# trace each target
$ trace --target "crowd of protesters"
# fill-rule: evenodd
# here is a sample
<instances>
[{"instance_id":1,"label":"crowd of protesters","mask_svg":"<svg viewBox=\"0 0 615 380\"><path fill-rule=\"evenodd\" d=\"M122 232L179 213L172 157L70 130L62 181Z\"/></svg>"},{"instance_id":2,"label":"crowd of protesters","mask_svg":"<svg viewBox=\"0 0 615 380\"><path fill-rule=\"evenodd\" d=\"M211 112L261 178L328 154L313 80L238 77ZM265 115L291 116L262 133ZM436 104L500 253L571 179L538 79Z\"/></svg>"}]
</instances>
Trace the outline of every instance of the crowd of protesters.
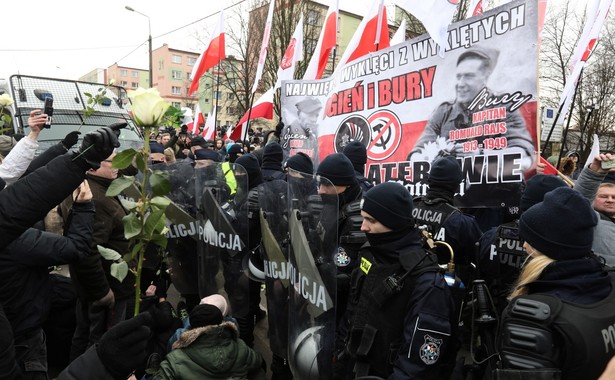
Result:
<instances>
[{"instance_id":1,"label":"crowd of protesters","mask_svg":"<svg viewBox=\"0 0 615 380\"><path fill-rule=\"evenodd\" d=\"M477 378L548 375L567 379L600 377L615 354L615 277L611 268L615 261L615 185L601 163L615 158L612 154L599 154L578 171L571 156L565 171L574 186L553 175L542 174L543 164L525 184L520 201L521 212L498 225L486 225L454 205L454 196L463 178L459 163L449 156L435 160L428 175L428 194L413 199L402 185L392 182L374 184L365 179L366 147L353 141L340 153L329 154L315 169L310 158L300 152L285 161L279 141L282 124L265 133L259 128L251 132L248 140L222 140L222 129L212 140L188 133L187 127L161 129L150 136L150 165L185 163L197 168L214 163L241 166L246 172L223 172L231 194L244 183L248 193L236 195L237 212L258 215L259 195L265 188L283 190L294 180L309 180L305 196L318 195L323 203L322 214L337 219L328 231L322 218L319 233L323 247L334 243L333 258L313 257L320 272L334 263L334 284L322 282L337 289L334 310L318 318L336 322L335 334L320 338L332 348L317 350L306 373L296 354L306 347L278 341L269 367L254 345L254 324L265 315L258 303L261 284L242 270L242 260L220 258L237 281L224 283L224 294L213 293L171 305L166 294L170 284L163 276L154 276L142 297L142 313L132 316L135 277L131 272L121 283L111 273L112 262L99 253L105 249L127 252L122 220L127 214L118 198L104 195L113 180L122 174L136 174L134 167L120 172L112 166L121 122L84 135L79 147L79 132L71 132L59 143L35 158L34 154L46 117L35 109L28 120L31 133L18 141L3 135L0 180L0 377L10 379L175 379L204 378L271 379L313 378L315 370L331 368L333 375L319 374L321 378L351 379L366 376L394 379ZM273 294L275 282L265 276L270 337L280 320L302 311L279 308L288 315L275 315L274 302L288 306L288 295ZM242 253L249 261L262 243L258 218L250 217L248 250ZM63 235L46 231L45 218L54 208L62 215ZM56 278L48 269L66 263L70 268L70 280ZM71 311L63 321L54 318L63 295ZM268 260L268 247L262 247L259 259ZM480 312L482 319L467 315L467 311ZM477 352L475 334L482 336Z\"/></svg>"}]
</instances>

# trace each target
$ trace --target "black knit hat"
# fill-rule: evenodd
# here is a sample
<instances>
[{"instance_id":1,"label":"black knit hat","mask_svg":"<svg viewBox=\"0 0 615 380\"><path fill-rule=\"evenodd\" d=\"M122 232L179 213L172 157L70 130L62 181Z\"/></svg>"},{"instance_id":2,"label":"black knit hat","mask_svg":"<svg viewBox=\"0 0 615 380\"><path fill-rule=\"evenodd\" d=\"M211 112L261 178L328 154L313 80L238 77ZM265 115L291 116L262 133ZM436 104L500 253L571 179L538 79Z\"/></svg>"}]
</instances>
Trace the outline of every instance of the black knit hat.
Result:
<instances>
[{"instance_id":1,"label":"black knit hat","mask_svg":"<svg viewBox=\"0 0 615 380\"><path fill-rule=\"evenodd\" d=\"M276 142L271 142L264 146L263 156L263 160L262 167L270 169L277 169L282 170L283 150L281 145Z\"/></svg>"},{"instance_id":2,"label":"black knit hat","mask_svg":"<svg viewBox=\"0 0 615 380\"><path fill-rule=\"evenodd\" d=\"M578 192L566 186L556 188L545 195L543 201L531 207L522 213L519 224L520 237L534 248L553 259L560 260L575 259L585 257L590 253L593 241L594 229L598 222L598 217L589 202Z\"/></svg>"},{"instance_id":3,"label":"black knit hat","mask_svg":"<svg viewBox=\"0 0 615 380\"><path fill-rule=\"evenodd\" d=\"M460 165L453 156L447 156L436 159L431 165L428 180L428 184L453 184L457 185L462 182L463 176Z\"/></svg>"},{"instance_id":4,"label":"black knit hat","mask_svg":"<svg viewBox=\"0 0 615 380\"><path fill-rule=\"evenodd\" d=\"M213 305L209 304L199 304L193 308L189 315L190 320L190 324L192 328L203 327L211 325L218 325L222 322L223 318L222 313L219 308Z\"/></svg>"},{"instance_id":5,"label":"black knit hat","mask_svg":"<svg viewBox=\"0 0 615 380\"><path fill-rule=\"evenodd\" d=\"M194 156L195 156L195 160L211 160L217 162L219 162L219 154L215 151L210 149L204 148L196 150L195 149Z\"/></svg>"},{"instance_id":6,"label":"black knit hat","mask_svg":"<svg viewBox=\"0 0 615 380\"><path fill-rule=\"evenodd\" d=\"M557 176L538 174L528 180L520 200L520 207L523 212L537 203L542 202L545 194L559 187L563 187L567 186L565 182Z\"/></svg>"},{"instance_id":7,"label":"black knit hat","mask_svg":"<svg viewBox=\"0 0 615 380\"><path fill-rule=\"evenodd\" d=\"M285 166L289 168L302 173L313 174L313 165L312 161L308 155L302 152L298 152L286 161Z\"/></svg>"},{"instance_id":8,"label":"black knit hat","mask_svg":"<svg viewBox=\"0 0 615 380\"><path fill-rule=\"evenodd\" d=\"M392 230L399 230L407 227L413 225L414 221L412 217L413 202L409 191L401 184L394 182L384 182L373 187L366 192L361 203L361 209L372 216L376 220Z\"/></svg>"},{"instance_id":9,"label":"black knit hat","mask_svg":"<svg viewBox=\"0 0 615 380\"><path fill-rule=\"evenodd\" d=\"M263 182L262 173L258 160L254 155L250 154L246 154L237 158L235 164L241 165L245 170L248 176L248 185L249 189L251 189L259 184Z\"/></svg>"},{"instance_id":10,"label":"black knit hat","mask_svg":"<svg viewBox=\"0 0 615 380\"><path fill-rule=\"evenodd\" d=\"M352 141L343 148L342 153L348 157L352 163L355 170L360 172L364 172L364 167L367 161L367 154L365 145L358 141Z\"/></svg>"},{"instance_id":11,"label":"black knit hat","mask_svg":"<svg viewBox=\"0 0 615 380\"><path fill-rule=\"evenodd\" d=\"M318 166L316 174L330 181L334 186L350 186L357 183L353 166L350 160L342 153L335 153L327 156Z\"/></svg>"}]
</instances>

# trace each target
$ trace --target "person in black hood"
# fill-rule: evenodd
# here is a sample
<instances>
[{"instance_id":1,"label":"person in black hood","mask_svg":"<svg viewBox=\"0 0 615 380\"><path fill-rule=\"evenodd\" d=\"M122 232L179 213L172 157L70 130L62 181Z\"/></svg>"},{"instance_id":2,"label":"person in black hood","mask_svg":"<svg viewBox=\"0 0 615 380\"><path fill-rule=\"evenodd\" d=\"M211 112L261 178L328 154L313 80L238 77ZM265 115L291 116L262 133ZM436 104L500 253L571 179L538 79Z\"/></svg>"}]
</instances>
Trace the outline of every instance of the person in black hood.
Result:
<instances>
[{"instance_id":1,"label":"person in black hood","mask_svg":"<svg viewBox=\"0 0 615 380\"><path fill-rule=\"evenodd\" d=\"M280 144L275 142L271 142L264 147L263 156L263 161L261 167L264 181L269 181L277 179L286 180L286 176L284 172L282 167L283 155L283 150Z\"/></svg>"},{"instance_id":2,"label":"person in black hood","mask_svg":"<svg viewBox=\"0 0 615 380\"><path fill-rule=\"evenodd\" d=\"M427 182L429 187L425 196L414 198L413 216L418 226L425 226L427 231L431 233L434 240L443 241L451 245L454 253L454 260L456 272L465 284L470 284L472 277L471 262L475 255L475 244L480 239L482 232L474 217L464 213L454 206L453 201L454 196L458 189L463 178L461 167L457 160L452 156L447 156L435 160L431 166Z\"/></svg>"},{"instance_id":3,"label":"person in black hood","mask_svg":"<svg viewBox=\"0 0 615 380\"><path fill-rule=\"evenodd\" d=\"M376 186L364 194L361 209L363 220L361 229L366 235L368 241L362 248L360 254L361 266L352 272L352 290L347 311L338 330L337 343L337 359L335 369L338 374L353 372L357 379L362 376L377 376L390 379L420 378L425 379L448 378L455 358L454 302L448 286L437 264L437 259L433 253L422 248L422 239L412 216L412 199L407 189L402 185L391 181ZM396 287L390 288L390 283L396 283Z\"/></svg>"},{"instance_id":4,"label":"person in black hood","mask_svg":"<svg viewBox=\"0 0 615 380\"><path fill-rule=\"evenodd\" d=\"M360 230L361 217L360 212L360 201L363 193L356 178L353 166L349 159L342 153L335 153L327 156L319 165L316 172L318 184L318 191L324 202L323 215L338 215L338 225L337 236L338 248L333 260L337 270L337 289L336 318L340 318L344 312L349 292L350 273L358 266L358 250L365 241L364 235ZM327 207L337 203L338 210L327 211ZM325 241L332 240L325 237ZM324 177L327 181L321 180Z\"/></svg>"},{"instance_id":5,"label":"person in black hood","mask_svg":"<svg viewBox=\"0 0 615 380\"><path fill-rule=\"evenodd\" d=\"M233 314L238 323L240 336L248 346L252 347L254 342L255 317L259 310L260 296L260 283L249 278L244 270L244 264L252 251L257 247L261 240L259 207L258 198L258 186L263 182L261 170L257 158L250 154L246 154L237 158L235 164L244 169L236 168L234 174L237 184L237 193L234 200L237 217L232 224L235 230L244 240L247 235L247 243L245 249L234 256L228 255L222 255L225 280L225 288ZM247 189L247 194L243 192Z\"/></svg>"},{"instance_id":6,"label":"person in black hood","mask_svg":"<svg viewBox=\"0 0 615 380\"><path fill-rule=\"evenodd\" d=\"M352 141L343 148L342 153L348 157L352 163L354 168L357 179L364 192L375 186L370 182L364 177L365 169L365 165L367 161L367 154L365 145L358 141Z\"/></svg>"}]
</instances>

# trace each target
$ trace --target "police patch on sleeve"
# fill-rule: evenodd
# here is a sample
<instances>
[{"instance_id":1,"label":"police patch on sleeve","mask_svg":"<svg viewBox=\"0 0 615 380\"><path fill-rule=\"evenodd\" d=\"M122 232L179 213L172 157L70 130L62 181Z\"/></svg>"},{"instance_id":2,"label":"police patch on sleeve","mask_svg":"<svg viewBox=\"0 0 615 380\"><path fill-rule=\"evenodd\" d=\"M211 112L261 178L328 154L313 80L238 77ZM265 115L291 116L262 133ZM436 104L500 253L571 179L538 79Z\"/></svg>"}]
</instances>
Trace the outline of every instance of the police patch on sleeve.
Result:
<instances>
[{"instance_id":1,"label":"police patch on sleeve","mask_svg":"<svg viewBox=\"0 0 615 380\"><path fill-rule=\"evenodd\" d=\"M351 261L351 260L350 256L346 253L345 249L341 247L338 247L338 251L335 255L334 258L334 262L336 266L341 267L345 267L349 265Z\"/></svg>"},{"instance_id":2,"label":"police patch on sleeve","mask_svg":"<svg viewBox=\"0 0 615 380\"><path fill-rule=\"evenodd\" d=\"M425 364L430 365L435 364L438 360L440 356L440 350L443 340L433 338L429 335L424 335L424 344L420 347L419 352L420 358Z\"/></svg>"}]
</instances>

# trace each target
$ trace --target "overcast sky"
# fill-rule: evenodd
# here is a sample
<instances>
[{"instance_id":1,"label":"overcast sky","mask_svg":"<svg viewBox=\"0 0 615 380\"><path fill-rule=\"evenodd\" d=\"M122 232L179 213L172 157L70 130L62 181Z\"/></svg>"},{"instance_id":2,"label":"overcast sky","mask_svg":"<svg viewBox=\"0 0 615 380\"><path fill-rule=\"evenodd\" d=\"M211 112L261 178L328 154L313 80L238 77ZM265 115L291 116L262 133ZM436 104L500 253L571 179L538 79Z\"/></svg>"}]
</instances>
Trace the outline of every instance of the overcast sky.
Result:
<instances>
[{"instance_id":1,"label":"overcast sky","mask_svg":"<svg viewBox=\"0 0 615 380\"><path fill-rule=\"evenodd\" d=\"M217 13L220 9L236 4L246 6L251 0L174 0L170 1L132 0L106 0L101 2L66 0L4 0L2 4L2 27L5 36L0 44L0 77L6 77L18 73L30 75L75 79L94 69L108 67L116 62L120 65L144 69L148 67L147 43L148 31L148 19L142 15L126 10L125 5L150 16L154 50L166 43L173 48L194 51L203 50L203 43L194 36L199 32L202 38L213 29L216 17L202 18ZM372 0L340 0L340 9L363 15ZM331 1L318 0L323 3Z\"/></svg>"}]
</instances>

